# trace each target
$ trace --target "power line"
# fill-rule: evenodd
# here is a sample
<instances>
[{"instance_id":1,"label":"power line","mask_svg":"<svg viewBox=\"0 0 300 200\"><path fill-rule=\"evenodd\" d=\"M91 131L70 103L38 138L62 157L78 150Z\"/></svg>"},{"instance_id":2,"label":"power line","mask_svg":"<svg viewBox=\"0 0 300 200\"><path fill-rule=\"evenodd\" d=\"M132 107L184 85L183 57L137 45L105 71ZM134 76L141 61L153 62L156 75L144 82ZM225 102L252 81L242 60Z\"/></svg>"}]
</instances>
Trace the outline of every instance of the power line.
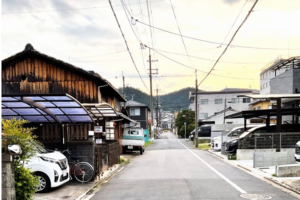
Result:
<instances>
[{"instance_id":1,"label":"power line","mask_svg":"<svg viewBox=\"0 0 300 200\"><path fill-rule=\"evenodd\" d=\"M126 15L126 16L131 28L140 44L141 44L141 37L137 36L139 35L136 35L139 34L138 30L137 30L137 34L135 32L133 29L132 25L128 17L127 13L128 11L129 15L131 16L129 11L126 6L123 0L120 2L122 2L123 8ZM143 57L142 47L140 50L141 52L143 65L144 67L145 73L147 73L144 61L144 55ZM126 11L127 9L127 12ZM136 28L137 29L137 26Z\"/></svg>"},{"instance_id":2,"label":"power line","mask_svg":"<svg viewBox=\"0 0 300 200\"><path fill-rule=\"evenodd\" d=\"M59 9L52 10L36 11L27 11L21 12L23 11L15 12L2 13L2 15L19 14L27 14L38 13L55 12L61 12L70 11L83 10L96 9L110 7L108 6L95 6L91 7L87 7L75 8ZM158 0L154 1L150 1L152 2L156 2L165 1L163 0ZM116 6L123 6L121 5L113 5ZM137 3L130 3L133 4L139 4ZM147 3L145 2L139 2L142 3Z\"/></svg>"},{"instance_id":3,"label":"power line","mask_svg":"<svg viewBox=\"0 0 300 200\"><path fill-rule=\"evenodd\" d=\"M288 50L283 48L278 48L262 47L243 46L241 45L230 45L230 47L245 48L249 49L266 50ZM155 29L165 32L175 35L179 36L181 35L167 30L150 25L140 21L136 19L135 21L142 24L146 26L149 26ZM183 35L181 36L190 39L199 41L208 43L215 44L220 46L221 45L226 45L228 44L223 44L218 42L208 41L210 40L205 40L188 36ZM300 50L296 48L297 49L288 49L291 50Z\"/></svg>"},{"instance_id":4,"label":"power line","mask_svg":"<svg viewBox=\"0 0 300 200\"><path fill-rule=\"evenodd\" d=\"M210 74L218 62L222 57L225 53L235 37L238 32L242 26L245 22L247 20L256 4L257 4L258 0L256 0L252 7L243 21L234 34L224 50L217 60L216 59L215 63L208 73L206 75L197 86L197 87L201 85L201 83L203 83Z\"/></svg>"},{"instance_id":5,"label":"power line","mask_svg":"<svg viewBox=\"0 0 300 200\"><path fill-rule=\"evenodd\" d=\"M175 12L173 6L172 1L170 0L171 5L174 16L177 26L179 32L181 37L182 42L184 46L187 57L188 55L189 60L193 67L194 67L189 55L185 44L184 40L182 36L181 30L178 23Z\"/></svg>"},{"instance_id":6,"label":"power line","mask_svg":"<svg viewBox=\"0 0 300 200\"><path fill-rule=\"evenodd\" d=\"M130 55L132 61L136 69L136 70L138 73L140 77L140 78L142 81L146 89L149 91L149 90L143 80L137 67L135 63L131 53L125 37L122 30L116 15L111 3L111 1L109 0L110 5L113 13L115 17L117 23L119 27L121 33L125 42L127 49Z\"/></svg>"},{"instance_id":7,"label":"power line","mask_svg":"<svg viewBox=\"0 0 300 200\"><path fill-rule=\"evenodd\" d=\"M257 64L266 64L264 63L250 63L238 62L222 61L218 61L223 63L238 64L252 64L250 65ZM154 50L159 51L172 54L186 56L185 54L176 53L168 51L156 49ZM190 57L203 60L210 61L216 61L212 59L203 58L201 57L193 56L189 55Z\"/></svg>"}]
</instances>

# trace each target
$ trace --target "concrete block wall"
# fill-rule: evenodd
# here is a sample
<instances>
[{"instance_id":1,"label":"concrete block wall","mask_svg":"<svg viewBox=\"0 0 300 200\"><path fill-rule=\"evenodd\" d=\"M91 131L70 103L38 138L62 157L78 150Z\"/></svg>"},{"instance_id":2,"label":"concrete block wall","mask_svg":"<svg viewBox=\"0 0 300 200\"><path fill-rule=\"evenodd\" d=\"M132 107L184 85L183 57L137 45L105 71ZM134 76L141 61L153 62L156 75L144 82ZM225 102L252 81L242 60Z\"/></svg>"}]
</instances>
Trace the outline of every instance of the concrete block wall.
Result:
<instances>
[{"instance_id":1,"label":"concrete block wall","mask_svg":"<svg viewBox=\"0 0 300 200\"><path fill-rule=\"evenodd\" d=\"M253 149L237 149L237 160L252 160L253 158L254 153L257 152L276 152L276 149L255 149L257 150ZM294 154L295 150L294 148L288 148L284 149L281 149L281 152L287 152L293 154Z\"/></svg>"},{"instance_id":2,"label":"concrete block wall","mask_svg":"<svg viewBox=\"0 0 300 200\"><path fill-rule=\"evenodd\" d=\"M276 172L275 172L277 177L300 177L300 165L298 164L295 164L291 165L286 165L280 166L276 166Z\"/></svg>"},{"instance_id":3,"label":"concrete block wall","mask_svg":"<svg viewBox=\"0 0 300 200\"><path fill-rule=\"evenodd\" d=\"M287 151L283 152L255 152L253 158L253 167L266 167L273 166L290 164L294 164L295 162L294 156L294 152L290 152Z\"/></svg>"},{"instance_id":4,"label":"concrete block wall","mask_svg":"<svg viewBox=\"0 0 300 200\"><path fill-rule=\"evenodd\" d=\"M11 155L7 154L2 154L2 200L16 200L15 183L14 171L13 164L13 158Z\"/></svg>"}]
</instances>

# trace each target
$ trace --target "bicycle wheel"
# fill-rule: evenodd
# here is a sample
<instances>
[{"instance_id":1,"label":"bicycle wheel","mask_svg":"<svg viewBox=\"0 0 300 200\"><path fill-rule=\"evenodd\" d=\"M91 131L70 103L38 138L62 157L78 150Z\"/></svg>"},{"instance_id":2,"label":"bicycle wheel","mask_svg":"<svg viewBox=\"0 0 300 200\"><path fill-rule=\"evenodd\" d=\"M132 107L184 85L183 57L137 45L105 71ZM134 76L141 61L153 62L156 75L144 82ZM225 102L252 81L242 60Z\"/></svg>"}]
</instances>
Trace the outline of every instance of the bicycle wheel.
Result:
<instances>
[{"instance_id":1,"label":"bicycle wheel","mask_svg":"<svg viewBox=\"0 0 300 200\"><path fill-rule=\"evenodd\" d=\"M91 180L93 178L94 174L94 170L92 166L88 163L84 162L80 162L76 164L73 170L73 174L76 180L83 183L83 182L87 182Z\"/></svg>"}]
</instances>

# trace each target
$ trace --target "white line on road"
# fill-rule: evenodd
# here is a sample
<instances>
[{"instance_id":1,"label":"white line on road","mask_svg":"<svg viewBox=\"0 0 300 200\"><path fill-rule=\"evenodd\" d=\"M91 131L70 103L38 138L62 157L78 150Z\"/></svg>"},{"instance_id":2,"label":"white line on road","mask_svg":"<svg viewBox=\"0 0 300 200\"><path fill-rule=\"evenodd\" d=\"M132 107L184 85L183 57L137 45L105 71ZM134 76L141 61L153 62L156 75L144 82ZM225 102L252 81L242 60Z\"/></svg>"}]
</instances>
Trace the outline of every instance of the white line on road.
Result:
<instances>
[{"instance_id":1,"label":"white line on road","mask_svg":"<svg viewBox=\"0 0 300 200\"><path fill-rule=\"evenodd\" d=\"M248 193L245 191L230 180L222 174L219 172L214 168L202 159L192 151L183 144L178 140L179 143L183 146L197 158L207 166L218 175L227 182L240 192L243 193Z\"/></svg>"}]
</instances>

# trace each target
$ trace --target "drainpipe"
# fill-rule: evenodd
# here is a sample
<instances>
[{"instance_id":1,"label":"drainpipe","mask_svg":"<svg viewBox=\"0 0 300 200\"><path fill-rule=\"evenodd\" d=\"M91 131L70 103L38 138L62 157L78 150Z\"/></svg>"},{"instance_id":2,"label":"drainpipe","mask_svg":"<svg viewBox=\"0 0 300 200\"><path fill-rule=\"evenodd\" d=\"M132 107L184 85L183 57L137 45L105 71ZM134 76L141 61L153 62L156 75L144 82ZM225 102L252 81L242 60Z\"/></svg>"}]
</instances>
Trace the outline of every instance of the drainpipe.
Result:
<instances>
[{"instance_id":1,"label":"drainpipe","mask_svg":"<svg viewBox=\"0 0 300 200\"><path fill-rule=\"evenodd\" d=\"M102 99L101 98L101 94L100 89L101 87L105 87L109 85L107 84L108 85L98 86L98 103L101 103Z\"/></svg>"}]
</instances>

